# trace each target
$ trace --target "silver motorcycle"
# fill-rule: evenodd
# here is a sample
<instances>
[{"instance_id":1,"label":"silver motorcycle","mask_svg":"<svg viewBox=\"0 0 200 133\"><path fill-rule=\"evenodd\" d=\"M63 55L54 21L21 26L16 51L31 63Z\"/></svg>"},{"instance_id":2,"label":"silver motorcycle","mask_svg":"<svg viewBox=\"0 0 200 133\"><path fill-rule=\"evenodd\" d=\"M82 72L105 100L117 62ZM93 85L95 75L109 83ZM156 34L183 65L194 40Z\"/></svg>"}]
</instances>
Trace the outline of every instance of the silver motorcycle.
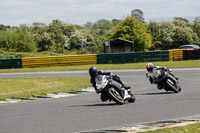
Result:
<instances>
[{"instance_id":1,"label":"silver motorcycle","mask_svg":"<svg viewBox=\"0 0 200 133\"><path fill-rule=\"evenodd\" d=\"M160 89L165 89L167 91L172 91L176 93L180 92L181 90L181 88L178 81L178 78L177 78L172 74L168 71L160 69L157 69L153 74L153 80L156 85L157 83L157 88Z\"/></svg>"},{"instance_id":2,"label":"silver motorcycle","mask_svg":"<svg viewBox=\"0 0 200 133\"><path fill-rule=\"evenodd\" d=\"M99 75L95 78L96 86L97 90L101 93L107 94L107 97L108 95L110 101L112 101L116 102L116 103L121 105L125 103L126 101L130 102L134 102L136 99L134 95L132 94L130 89L126 90L121 84L114 80L109 76L103 75Z\"/></svg>"}]
</instances>

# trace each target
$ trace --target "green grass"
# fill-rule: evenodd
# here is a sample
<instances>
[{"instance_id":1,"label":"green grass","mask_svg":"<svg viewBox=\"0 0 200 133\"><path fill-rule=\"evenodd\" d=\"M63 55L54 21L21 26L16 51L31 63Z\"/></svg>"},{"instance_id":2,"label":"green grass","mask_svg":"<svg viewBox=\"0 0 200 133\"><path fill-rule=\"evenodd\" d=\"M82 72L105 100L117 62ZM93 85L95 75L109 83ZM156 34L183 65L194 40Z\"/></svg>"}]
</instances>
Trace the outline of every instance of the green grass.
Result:
<instances>
[{"instance_id":1,"label":"green grass","mask_svg":"<svg viewBox=\"0 0 200 133\"><path fill-rule=\"evenodd\" d=\"M90 86L90 83L89 78L83 78L63 77L58 77L56 78L24 78L4 79L0 79L0 100L10 99L10 98L14 99L25 98L30 98L34 96L35 95L44 95L49 94L64 93L68 92L75 91L86 88Z\"/></svg>"},{"instance_id":2,"label":"green grass","mask_svg":"<svg viewBox=\"0 0 200 133\"><path fill-rule=\"evenodd\" d=\"M92 66L96 66L98 69L103 70L120 69L145 69L146 65L149 62L145 62L143 63L137 63L119 64L99 64L89 65L71 66L67 66L49 67L31 68L12 69L6 69L0 70L0 73L15 72L31 72L48 71L64 71L81 70L87 70ZM151 62L155 65L161 66L165 66L169 68L200 68L200 60L189 60L185 61L171 61L155 62Z\"/></svg>"},{"instance_id":3,"label":"green grass","mask_svg":"<svg viewBox=\"0 0 200 133\"><path fill-rule=\"evenodd\" d=\"M196 123L198 124L192 124L185 126L181 127L177 127L171 128L160 129L153 131L139 132L137 133L200 133L200 123Z\"/></svg>"}]
</instances>

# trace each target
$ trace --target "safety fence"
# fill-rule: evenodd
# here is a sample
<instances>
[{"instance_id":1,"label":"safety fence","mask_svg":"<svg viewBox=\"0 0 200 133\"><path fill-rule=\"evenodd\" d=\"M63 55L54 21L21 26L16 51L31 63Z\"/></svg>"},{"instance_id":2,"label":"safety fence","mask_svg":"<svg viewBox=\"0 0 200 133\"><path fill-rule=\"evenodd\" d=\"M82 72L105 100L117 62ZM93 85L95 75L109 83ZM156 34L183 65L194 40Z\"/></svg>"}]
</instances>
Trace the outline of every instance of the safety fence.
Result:
<instances>
[{"instance_id":1,"label":"safety fence","mask_svg":"<svg viewBox=\"0 0 200 133\"><path fill-rule=\"evenodd\" d=\"M0 59L0 69L4 69L17 68L22 68L22 60L19 58L15 58L17 59Z\"/></svg>"},{"instance_id":2,"label":"safety fence","mask_svg":"<svg viewBox=\"0 0 200 133\"><path fill-rule=\"evenodd\" d=\"M78 65L95 64L96 64L96 54L86 54L84 55L73 55L61 56L57 56L41 57L36 57L26 58L22 58L22 67L25 68L41 67L56 66L61 66Z\"/></svg>"},{"instance_id":3,"label":"safety fence","mask_svg":"<svg viewBox=\"0 0 200 133\"><path fill-rule=\"evenodd\" d=\"M200 59L200 49L198 50L184 50L183 53L183 60L187 60L196 59Z\"/></svg>"},{"instance_id":4,"label":"safety fence","mask_svg":"<svg viewBox=\"0 0 200 133\"><path fill-rule=\"evenodd\" d=\"M183 60L183 49L177 49L173 50L169 50L169 61L176 61Z\"/></svg>"},{"instance_id":5,"label":"safety fence","mask_svg":"<svg viewBox=\"0 0 200 133\"><path fill-rule=\"evenodd\" d=\"M159 51L157 52L139 52L123 53L114 53L102 54L98 54L97 57L97 64L113 64L130 63L142 62L155 61L168 61L169 59L169 51Z\"/></svg>"},{"instance_id":6,"label":"safety fence","mask_svg":"<svg viewBox=\"0 0 200 133\"><path fill-rule=\"evenodd\" d=\"M184 50L176 49L174 50L161 51L151 52L140 52L120 53L115 53L99 54L95 54L75 55L58 56L40 57L36 57L12 59L0 59L0 69L19 68L28 68L39 67L60 66L78 65L97 64L117 64L130 63L143 62L164 61L174 61L185 60L196 59L200 59L200 50Z\"/></svg>"}]
</instances>

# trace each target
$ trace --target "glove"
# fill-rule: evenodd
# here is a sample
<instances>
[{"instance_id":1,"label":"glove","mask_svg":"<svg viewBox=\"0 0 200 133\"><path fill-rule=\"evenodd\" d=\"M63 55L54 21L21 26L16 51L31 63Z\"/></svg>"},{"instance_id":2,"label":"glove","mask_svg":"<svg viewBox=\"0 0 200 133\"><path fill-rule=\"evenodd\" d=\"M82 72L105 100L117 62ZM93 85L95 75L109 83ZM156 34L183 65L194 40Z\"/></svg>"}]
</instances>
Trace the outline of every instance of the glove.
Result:
<instances>
[{"instance_id":1,"label":"glove","mask_svg":"<svg viewBox=\"0 0 200 133\"><path fill-rule=\"evenodd\" d=\"M93 88L94 88L96 93L97 93L98 95L99 91L94 84L92 84Z\"/></svg>"}]
</instances>

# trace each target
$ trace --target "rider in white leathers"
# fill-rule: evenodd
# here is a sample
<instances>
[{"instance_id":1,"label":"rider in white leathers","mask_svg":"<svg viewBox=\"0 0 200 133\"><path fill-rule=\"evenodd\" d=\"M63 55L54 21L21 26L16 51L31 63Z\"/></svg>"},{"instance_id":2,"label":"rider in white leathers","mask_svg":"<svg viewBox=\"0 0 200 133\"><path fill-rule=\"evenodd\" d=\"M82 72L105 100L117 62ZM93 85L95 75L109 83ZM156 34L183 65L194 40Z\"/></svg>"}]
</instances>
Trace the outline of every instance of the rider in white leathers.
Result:
<instances>
[{"instance_id":1,"label":"rider in white leathers","mask_svg":"<svg viewBox=\"0 0 200 133\"><path fill-rule=\"evenodd\" d=\"M149 80L151 84L156 84L156 82L154 80L153 75L156 71L160 69L166 71L167 71L177 79L179 78L175 77L175 76L170 69L169 69L165 67L155 66L154 67L152 63L148 63L146 66L146 71L147 69L146 76ZM157 86L157 88L160 89L162 89L162 85L161 87L158 83Z\"/></svg>"}]
</instances>

